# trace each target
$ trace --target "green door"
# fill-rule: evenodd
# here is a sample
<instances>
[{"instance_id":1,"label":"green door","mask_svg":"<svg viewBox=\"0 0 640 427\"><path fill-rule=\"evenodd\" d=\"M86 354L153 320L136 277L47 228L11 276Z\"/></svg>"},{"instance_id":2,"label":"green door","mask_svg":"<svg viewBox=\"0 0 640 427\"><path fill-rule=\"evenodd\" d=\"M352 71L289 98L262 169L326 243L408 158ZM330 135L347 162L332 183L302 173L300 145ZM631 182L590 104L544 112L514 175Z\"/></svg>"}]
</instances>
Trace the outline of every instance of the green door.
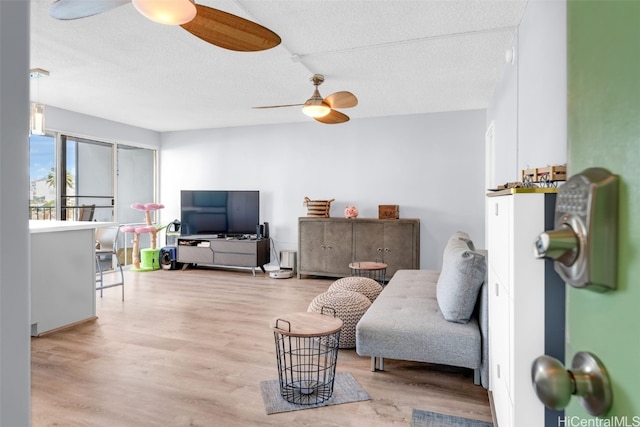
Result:
<instances>
[{"instance_id":1,"label":"green door","mask_svg":"<svg viewBox=\"0 0 640 427\"><path fill-rule=\"evenodd\" d=\"M621 177L620 192L618 290L602 294L567 287L567 330L565 366L570 365L576 351L588 351L597 355L608 369L613 385L613 407L603 420L592 420L576 398L572 398L562 426L640 426L640 302L640 0L613 1L569 0L568 5L568 164L570 176L592 166L602 166Z\"/></svg>"}]
</instances>

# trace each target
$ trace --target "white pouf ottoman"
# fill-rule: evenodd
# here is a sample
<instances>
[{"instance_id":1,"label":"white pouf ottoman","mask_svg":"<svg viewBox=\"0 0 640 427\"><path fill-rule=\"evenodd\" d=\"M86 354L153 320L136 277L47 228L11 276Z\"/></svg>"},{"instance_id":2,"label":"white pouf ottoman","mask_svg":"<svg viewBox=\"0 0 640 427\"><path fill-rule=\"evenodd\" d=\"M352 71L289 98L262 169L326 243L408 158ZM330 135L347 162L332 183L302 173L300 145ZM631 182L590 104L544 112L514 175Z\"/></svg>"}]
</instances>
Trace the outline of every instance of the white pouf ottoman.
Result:
<instances>
[{"instance_id":1,"label":"white pouf ottoman","mask_svg":"<svg viewBox=\"0 0 640 427\"><path fill-rule=\"evenodd\" d=\"M345 277L337 280L329 287L328 291L344 290L357 292L365 296L373 303L380 293L382 292L383 288L376 280L365 277L357 277L353 276L351 277Z\"/></svg>"},{"instance_id":2,"label":"white pouf ottoman","mask_svg":"<svg viewBox=\"0 0 640 427\"><path fill-rule=\"evenodd\" d=\"M335 316L343 321L343 327L340 334L339 343L339 348L354 348L356 344L355 337L355 333L356 325L362 316L371 305L371 301L365 296L357 292L351 291L336 290L325 292L315 297L310 304L307 311L321 313L324 306L324 314L332 314L332 310L335 310Z\"/></svg>"}]
</instances>

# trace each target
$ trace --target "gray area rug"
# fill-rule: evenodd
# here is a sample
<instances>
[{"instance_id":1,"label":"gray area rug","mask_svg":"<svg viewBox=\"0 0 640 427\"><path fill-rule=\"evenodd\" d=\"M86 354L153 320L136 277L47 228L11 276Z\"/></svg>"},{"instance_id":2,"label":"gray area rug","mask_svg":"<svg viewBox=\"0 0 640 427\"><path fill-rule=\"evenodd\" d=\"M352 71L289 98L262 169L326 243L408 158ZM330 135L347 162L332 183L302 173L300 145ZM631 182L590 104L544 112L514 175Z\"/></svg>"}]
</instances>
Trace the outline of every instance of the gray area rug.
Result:
<instances>
[{"instance_id":1,"label":"gray area rug","mask_svg":"<svg viewBox=\"0 0 640 427\"><path fill-rule=\"evenodd\" d=\"M414 408L412 418L412 427L492 427L494 424L481 421L468 419L421 410L415 409Z\"/></svg>"},{"instance_id":2,"label":"gray area rug","mask_svg":"<svg viewBox=\"0 0 640 427\"><path fill-rule=\"evenodd\" d=\"M299 410L332 405L368 400L372 399L369 395L349 372L341 372L335 374L334 384L334 388L332 396L324 402L318 404L302 405L292 404L281 397L280 392L279 380L261 381L260 386L265 407L267 414Z\"/></svg>"}]
</instances>

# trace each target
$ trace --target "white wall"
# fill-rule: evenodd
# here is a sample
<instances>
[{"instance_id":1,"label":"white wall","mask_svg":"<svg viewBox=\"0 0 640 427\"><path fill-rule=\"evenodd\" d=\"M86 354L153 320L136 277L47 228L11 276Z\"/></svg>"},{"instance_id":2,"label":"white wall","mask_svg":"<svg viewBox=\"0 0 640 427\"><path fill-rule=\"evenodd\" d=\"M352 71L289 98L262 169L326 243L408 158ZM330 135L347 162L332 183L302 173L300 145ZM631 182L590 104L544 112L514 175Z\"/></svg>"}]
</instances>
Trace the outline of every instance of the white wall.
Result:
<instances>
[{"instance_id":1,"label":"white wall","mask_svg":"<svg viewBox=\"0 0 640 427\"><path fill-rule=\"evenodd\" d=\"M0 1L0 23L2 42L0 46L0 132L0 252L0 363L0 426L30 426L31 401L30 396L30 324L29 273L30 269L29 252L30 238L25 208L28 204L28 112L29 16L29 1Z\"/></svg>"},{"instance_id":2,"label":"white wall","mask_svg":"<svg viewBox=\"0 0 640 427\"><path fill-rule=\"evenodd\" d=\"M297 250L297 218L307 214L302 204L305 196L315 200L336 199L332 205L331 216L341 217L346 205L352 204L358 207L361 217L378 218L378 204L398 204L402 218L419 218L421 222L421 268L440 268L442 251L449 235L458 230L468 231L479 247L484 247L484 146L485 110L352 120L346 124L331 126L314 122L293 124L174 132L162 134L161 151L161 201L166 207L161 213L163 223L180 217L180 190L208 189L231 190L259 190L261 194L261 221L267 221L277 250L288 249Z\"/></svg>"},{"instance_id":3,"label":"white wall","mask_svg":"<svg viewBox=\"0 0 640 427\"><path fill-rule=\"evenodd\" d=\"M504 64L501 77L495 88L487 113L487 127L493 122L495 131L494 162L494 174L497 184L521 180L521 169L566 164L567 150L566 112L567 108L566 63L566 2L562 0L530 0L514 40L515 64Z\"/></svg>"},{"instance_id":4,"label":"white wall","mask_svg":"<svg viewBox=\"0 0 640 427\"><path fill-rule=\"evenodd\" d=\"M487 126L493 126L494 137L493 156L493 187L511 182L518 181L518 104L518 62L517 57L513 63L505 64L502 71L501 79L494 89L490 107L487 111ZM513 45L514 51L517 51L517 33Z\"/></svg>"},{"instance_id":5,"label":"white wall","mask_svg":"<svg viewBox=\"0 0 640 427\"><path fill-rule=\"evenodd\" d=\"M518 138L519 144L518 171L525 168L551 165L566 164L567 160L567 91L566 2L562 0L530 0L519 28L519 79L518 90L519 107Z\"/></svg>"},{"instance_id":6,"label":"white wall","mask_svg":"<svg viewBox=\"0 0 640 427\"><path fill-rule=\"evenodd\" d=\"M49 131L55 131L78 137L82 137L107 142L114 142L149 148L158 148L160 144L160 135L158 132L103 119L54 107L50 106L46 106L46 129Z\"/></svg>"}]
</instances>

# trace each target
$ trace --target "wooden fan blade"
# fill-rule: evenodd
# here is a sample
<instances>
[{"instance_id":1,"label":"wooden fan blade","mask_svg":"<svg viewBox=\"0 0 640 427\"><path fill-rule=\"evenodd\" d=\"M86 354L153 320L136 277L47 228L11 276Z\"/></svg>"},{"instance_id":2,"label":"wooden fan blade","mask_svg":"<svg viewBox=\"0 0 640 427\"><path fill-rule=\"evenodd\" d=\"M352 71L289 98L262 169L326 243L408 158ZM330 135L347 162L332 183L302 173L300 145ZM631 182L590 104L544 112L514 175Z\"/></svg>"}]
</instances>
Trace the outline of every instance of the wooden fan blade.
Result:
<instances>
[{"instance_id":1,"label":"wooden fan blade","mask_svg":"<svg viewBox=\"0 0 640 427\"><path fill-rule=\"evenodd\" d=\"M112 9L121 6L130 2L130 0L94 0L90 1L84 0L55 0L49 8L49 15L55 19L64 20L71 20L83 18L95 15Z\"/></svg>"},{"instance_id":2,"label":"wooden fan blade","mask_svg":"<svg viewBox=\"0 0 640 427\"><path fill-rule=\"evenodd\" d=\"M264 106L251 107L254 109L267 109L278 108L287 107L302 106L305 104L286 104L282 105L278 105Z\"/></svg>"},{"instance_id":3,"label":"wooden fan blade","mask_svg":"<svg viewBox=\"0 0 640 427\"><path fill-rule=\"evenodd\" d=\"M315 120L325 124L338 124L343 123L349 121L349 117L346 115L338 111L332 109L330 113L323 117L314 118Z\"/></svg>"},{"instance_id":4,"label":"wooden fan blade","mask_svg":"<svg viewBox=\"0 0 640 427\"><path fill-rule=\"evenodd\" d=\"M204 41L229 50L250 52L270 49L280 44L281 40L279 36L270 30L258 24L235 15L219 10L205 6L196 4L197 14L193 20L180 26L186 30Z\"/></svg>"},{"instance_id":5,"label":"wooden fan blade","mask_svg":"<svg viewBox=\"0 0 640 427\"><path fill-rule=\"evenodd\" d=\"M350 92L346 91L341 91L332 94L328 96L323 101L328 104L332 108L347 108L354 107L358 104L358 100L356 96Z\"/></svg>"}]
</instances>

